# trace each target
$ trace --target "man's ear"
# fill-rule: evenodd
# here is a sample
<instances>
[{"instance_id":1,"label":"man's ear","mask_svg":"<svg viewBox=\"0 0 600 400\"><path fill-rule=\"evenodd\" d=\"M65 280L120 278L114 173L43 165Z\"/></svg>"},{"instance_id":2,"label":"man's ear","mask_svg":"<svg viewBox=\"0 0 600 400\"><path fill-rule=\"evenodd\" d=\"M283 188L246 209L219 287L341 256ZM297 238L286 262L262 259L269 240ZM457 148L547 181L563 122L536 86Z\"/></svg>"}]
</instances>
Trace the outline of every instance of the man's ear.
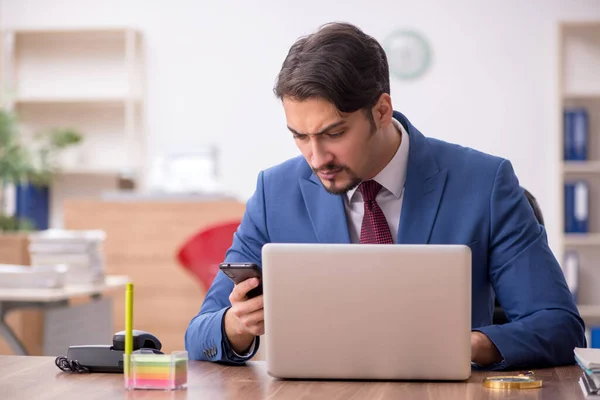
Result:
<instances>
[{"instance_id":1,"label":"man's ear","mask_svg":"<svg viewBox=\"0 0 600 400\"><path fill-rule=\"evenodd\" d=\"M372 113L373 117L375 123L378 128L387 127L391 123L393 115L393 108L390 95L384 92L379 98L375 105L372 109Z\"/></svg>"}]
</instances>

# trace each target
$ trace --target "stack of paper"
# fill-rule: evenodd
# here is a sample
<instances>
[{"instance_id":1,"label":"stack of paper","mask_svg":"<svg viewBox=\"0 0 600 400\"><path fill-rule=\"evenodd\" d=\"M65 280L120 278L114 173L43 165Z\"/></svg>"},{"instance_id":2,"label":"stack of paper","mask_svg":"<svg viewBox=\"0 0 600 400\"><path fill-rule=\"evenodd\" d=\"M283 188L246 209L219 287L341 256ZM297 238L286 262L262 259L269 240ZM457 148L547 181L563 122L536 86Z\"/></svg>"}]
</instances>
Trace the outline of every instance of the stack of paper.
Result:
<instances>
[{"instance_id":1,"label":"stack of paper","mask_svg":"<svg viewBox=\"0 0 600 400\"><path fill-rule=\"evenodd\" d=\"M31 266L49 266L62 265L67 266L66 283L73 284L88 284L102 281L104 277L104 262L103 245L106 236L104 231L94 230L87 231L57 230L52 229L34 233L29 236L30 242L29 249Z\"/></svg>"},{"instance_id":2,"label":"stack of paper","mask_svg":"<svg viewBox=\"0 0 600 400\"><path fill-rule=\"evenodd\" d=\"M580 379L579 383L585 396L588 397L600 397L600 349L590 348L575 348L574 351L576 361L583 370L585 372Z\"/></svg>"},{"instance_id":3,"label":"stack of paper","mask_svg":"<svg viewBox=\"0 0 600 400\"><path fill-rule=\"evenodd\" d=\"M9 288L13 289L18 288L59 288L64 285L67 268L63 266L41 267L43 266L36 267L17 265L0 264L0 288Z\"/></svg>"}]
</instances>

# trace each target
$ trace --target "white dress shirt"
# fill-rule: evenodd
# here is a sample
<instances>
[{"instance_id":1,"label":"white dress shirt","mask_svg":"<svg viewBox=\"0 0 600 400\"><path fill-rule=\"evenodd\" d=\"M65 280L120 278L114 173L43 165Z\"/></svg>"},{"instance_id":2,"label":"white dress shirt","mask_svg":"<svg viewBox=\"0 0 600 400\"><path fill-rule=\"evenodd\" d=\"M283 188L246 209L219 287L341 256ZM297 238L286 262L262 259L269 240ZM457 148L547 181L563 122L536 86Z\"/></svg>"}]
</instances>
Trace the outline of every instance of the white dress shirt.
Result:
<instances>
[{"instance_id":1,"label":"white dress shirt","mask_svg":"<svg viewBox=\"0 0 600 400\"><path fill-rule=\"evenodd\" d=\"M390 162L373 179L381 185L382 187L376 197L376 201L383 212L386 218L394 243L397 243L398 230L401 212L408 160L409 148L409 136L402 125L397 120L391 119L401 136L401 143L396 153ZM360 243L360 235L364 211L364 203L362 195L358 187L347 192L344 198L345 210L351 242L356 243Z\"/></svg>"}]
</instances>

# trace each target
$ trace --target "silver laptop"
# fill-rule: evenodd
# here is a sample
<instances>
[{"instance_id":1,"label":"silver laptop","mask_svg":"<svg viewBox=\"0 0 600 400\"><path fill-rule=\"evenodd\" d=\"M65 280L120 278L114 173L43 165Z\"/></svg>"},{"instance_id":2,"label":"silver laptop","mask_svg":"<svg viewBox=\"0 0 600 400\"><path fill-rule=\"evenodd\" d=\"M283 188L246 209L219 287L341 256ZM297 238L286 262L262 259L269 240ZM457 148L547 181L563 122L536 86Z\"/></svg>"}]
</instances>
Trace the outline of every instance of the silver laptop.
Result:
<instances>
[{"instance_id":1,"label":"silver laptop","mask_svg":"<svg viewBox=\"0 0 600 400\"><path fill-rule=\"evenodd\" d=\"M265 325L266 364L268 373L275 378L314 379L429 380L467 380L471 373L471 251L466 245L375 245L353 244L267 244L262 248Z\"/></svg>"}]
</instances>

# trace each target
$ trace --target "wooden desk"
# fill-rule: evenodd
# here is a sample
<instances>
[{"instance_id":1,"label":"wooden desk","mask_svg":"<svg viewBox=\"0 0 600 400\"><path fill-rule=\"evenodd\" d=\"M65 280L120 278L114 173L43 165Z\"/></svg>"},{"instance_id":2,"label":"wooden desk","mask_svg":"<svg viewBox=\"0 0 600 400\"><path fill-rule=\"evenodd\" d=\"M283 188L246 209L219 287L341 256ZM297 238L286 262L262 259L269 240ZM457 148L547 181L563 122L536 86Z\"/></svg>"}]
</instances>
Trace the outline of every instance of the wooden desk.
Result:
<instances>
[{"instance_id":1,"label":"wooden desk","mask_svg":"<svg viewBox=\"0 0 600 400\"><path fill-rule=\"evenodd\" d=\"M50 307L67 305L68 301L76 297L90 297L94 299L98 298L103 294L125 286L129 279L124 276L106 276L105 280L100 283L80 285L66 285L61 288L40 288L36 289L14 288L4 288L0 289L0 339L4 339L14 354L21 355L31 354L24 345L23 338L18 335L26 330L40 330L38 326L21 326L18 333L14 331L5 319L7 313L13 310L22 309L46 309ZM104 340L110 341L111 337L108 337Z\"/></svg>"},{"instance_id":2,"label":"wooden desk","mask_svg":"<svg viewBox=\"0 0 600 400\"><path fill-rule=\"evenodd\" d=\"M542 389L499 391L483 388L481 383L485 376L498 375L498 372L475 372L467 382L420 383L416 382L280 381L267 376L263 362L252 362L246 367L232 367L203 362L189 362L188 389L183 391L164 392L156 391L124 391L122 374L84 374L64 373L55 366L53 357L0 356L0 386L3 398L36 399L112 399L243 399L247 400L258 399L387 399L492 399L508 398L513 399L567 399L571 400L585 399L577 382L582 371L576 366L534 371L544 380Z\"/></svg>"}]
</instances>

